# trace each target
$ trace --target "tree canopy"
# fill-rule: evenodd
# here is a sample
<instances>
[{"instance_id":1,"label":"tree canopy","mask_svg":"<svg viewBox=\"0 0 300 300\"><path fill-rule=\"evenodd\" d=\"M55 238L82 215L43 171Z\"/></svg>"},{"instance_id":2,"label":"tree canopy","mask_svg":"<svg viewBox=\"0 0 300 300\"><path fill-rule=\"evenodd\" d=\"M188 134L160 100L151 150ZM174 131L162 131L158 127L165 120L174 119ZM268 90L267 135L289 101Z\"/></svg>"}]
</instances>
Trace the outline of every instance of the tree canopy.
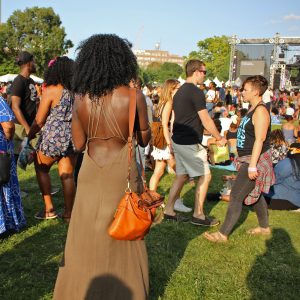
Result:
<instances>
[{"instance_id":1,"label":"tree canopy","mask_svg":"<svg viewBox=\"0 0 300 300\"><path fill-rule=\"evenodd\" d=\"M162 64L157 62L153 62L145 69L140 69L140 75L142 78L145 84L150 83L156 82L159 83L163 83L165 80L173 78L177 79L182 73L183 71L182 67L175 63L166 62Z\"/></svg>"},{"instance_id":2,"label":"tree canopy","mask_svg":"<svg viewBox=\"0 0 300 300\"><path fill-rule=\"evenodd\" d=\"M12 15L8 19L6 23L0 24L0 74L10 73L14 73L18 72L18 68L15 64L15 59L19 51L26 50L33 54L34 56L37 68L37 74L41 76L48 61L56 56L60 56L66 54L69 48L73 47L73 42L67 39L64 27L62 25L59 15L55 14L52 8L47 8L31 7L33 8L28 8L23 11L19 10L14 11Z\"/></svg>"},{"instance_id":3,"label":"tree canopy","mask_svg":"<svg viewBox=\"0 0 300 300\"><path fill-rule=\"evenodd\" d=\"M213 78L216 76L221 80L225 81L228 79L230 59L230 46L228 41L228 37L223 35L224 36L216 36L204 39L198 42L197 46L199 50L190 52L186 60L193 59L199 59L205 62L207 71L206 78Z\"/></svg>"}]
</instances>

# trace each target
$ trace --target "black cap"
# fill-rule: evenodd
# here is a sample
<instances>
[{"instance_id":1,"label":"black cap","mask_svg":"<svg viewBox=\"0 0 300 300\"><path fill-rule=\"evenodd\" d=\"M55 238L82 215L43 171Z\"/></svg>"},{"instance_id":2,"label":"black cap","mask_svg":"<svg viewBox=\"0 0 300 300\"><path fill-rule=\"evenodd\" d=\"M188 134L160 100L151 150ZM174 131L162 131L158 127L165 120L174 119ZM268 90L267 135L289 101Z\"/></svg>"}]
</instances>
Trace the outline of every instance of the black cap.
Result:
<instances>
[{"instance_id":1,"label":"black cap","mask_svg":"<svg viewBox=\"0 0 300 300\"><path fill-rule=\"evenodd\" d=\"M21 51L16 59L16 63L20 66L28 63L32 61L33 61L33 55L30 53L26 51Z\"/></svg>"}]
</instances>

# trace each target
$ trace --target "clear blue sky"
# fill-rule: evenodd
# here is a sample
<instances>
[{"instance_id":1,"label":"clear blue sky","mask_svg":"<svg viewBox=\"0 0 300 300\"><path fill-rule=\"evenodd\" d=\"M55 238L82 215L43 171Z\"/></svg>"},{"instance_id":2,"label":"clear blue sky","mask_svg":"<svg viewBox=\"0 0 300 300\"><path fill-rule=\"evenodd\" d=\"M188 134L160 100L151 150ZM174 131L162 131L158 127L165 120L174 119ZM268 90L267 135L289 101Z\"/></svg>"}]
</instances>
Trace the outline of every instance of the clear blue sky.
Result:
<instances>
[{"instance_id":1,"label":"clear blue sky","mask_svg":"<svg viewBox=\"0 0 300 300\"><path fill-rule=\"evenodd\" d=\"M68 38L72 40L75 46L70 52L70 56L73 57L73 53L79 42L95 33L114 33L131 41L138 49L153 49L156 42L161 42L161 48L175 54L186 55L190 52L197 49L197 41L216 35L237 35L241 38L273 37L277 31L283 36L300 36L300 0L252 0L248 1L238 0L216 0L212 1L204 0L154 0L150 1L136 0L117 0L113 1L107 0L2 0L2 21L4 21L17 9L23 10L27 7L37 6L42 7L52 7L60 17Z\"/></svg>"}]
</instances>

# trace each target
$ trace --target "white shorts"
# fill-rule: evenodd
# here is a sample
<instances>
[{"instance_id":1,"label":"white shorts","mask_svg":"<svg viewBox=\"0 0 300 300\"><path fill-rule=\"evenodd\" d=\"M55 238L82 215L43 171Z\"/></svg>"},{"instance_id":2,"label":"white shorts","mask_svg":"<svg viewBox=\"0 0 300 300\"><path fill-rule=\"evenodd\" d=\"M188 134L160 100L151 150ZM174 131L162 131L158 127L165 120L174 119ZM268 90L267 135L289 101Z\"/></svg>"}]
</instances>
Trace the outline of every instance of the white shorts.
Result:
<instances>
[{"instance_id":1,"label":"white shorts","mask_svg":"<svg viewBox=\"0 0 300 300\"><path fill-rule=\"evenodd\" d=\"M201 144L187 145L180 145L172 142L173 146L176 163L176 175L187 175L191 178L193 177L197 177L210 174L209 164L207 160L207 152L205 148Z\"/></svg>"},{"instance_id":2,"label":"white shorts","mask_svg":"<svg viewBox=\"0 0 300 300\"><path fill-rule=\"evenodd\" d=\"M167 147L164 149L159 149L153 146L153 152L152 150L151 155L154 159L155 160L169 160L171 156L170 153L169 148Z\"/></svg>"}]
</instances>

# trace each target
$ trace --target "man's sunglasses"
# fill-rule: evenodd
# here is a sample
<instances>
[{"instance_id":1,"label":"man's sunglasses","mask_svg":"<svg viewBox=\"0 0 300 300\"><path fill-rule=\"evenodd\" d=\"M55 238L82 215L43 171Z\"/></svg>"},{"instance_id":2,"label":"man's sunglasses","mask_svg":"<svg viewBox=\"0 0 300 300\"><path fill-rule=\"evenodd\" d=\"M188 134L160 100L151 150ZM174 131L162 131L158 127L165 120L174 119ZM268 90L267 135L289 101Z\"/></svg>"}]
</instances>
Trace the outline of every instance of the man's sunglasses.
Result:
<instances>
[{"instance_id":1,"label":"man's sunglasses","mask_svg":"<svg viewBox=\"0 0 300 300\"><path fill-rule=\"evenodd\" d=\"M197 71L204 73L202 74L206 75L207 71L205 70L199 70Z\"/></svg>"}]
</instances>

